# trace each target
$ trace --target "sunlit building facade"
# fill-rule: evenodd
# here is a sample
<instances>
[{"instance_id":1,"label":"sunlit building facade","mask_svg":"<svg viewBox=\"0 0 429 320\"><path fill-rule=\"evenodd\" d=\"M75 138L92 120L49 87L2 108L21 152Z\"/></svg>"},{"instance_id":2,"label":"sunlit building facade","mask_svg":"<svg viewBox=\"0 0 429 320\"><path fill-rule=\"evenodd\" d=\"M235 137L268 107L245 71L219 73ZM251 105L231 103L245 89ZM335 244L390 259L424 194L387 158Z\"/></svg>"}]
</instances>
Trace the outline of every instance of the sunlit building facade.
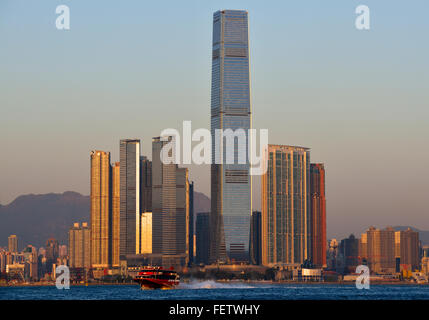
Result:
<instances>
[{"instance_id":1,"label":"sunlit building facade","mask_svg":"<svg viewBox=\"0 0 429 320\"><path fill-rule=\"evenodd\" d=\"M224 153L216 152L216 142L219 128L224 131L231 128L235 133L237 129L242 129L246 138L251 124L251 109L248 32L248 11L236 10L224 10L213 13L212 65L211 112L212 152L211 179L211 207L210 258L211 262L224 261L222 262L249 261L249 246L250 218L252 210L251 194L252 189L247 156L248 138L241 144L234 142L233 151L235 159L231 164L226 164L226 145L223 138L219 139L223 143L217 144ZM240 154L244 154L246 158L241 165L238 160Z\"/></svg>"},{"instance_id":2,"label":"sunlit building facade","mask_svg":"<svg viewBox=\"0 0 429 320\"><path fill-rule=\"evenodd\" d=\"M18 252L18 239L16 235L10 235L8 238L8 248L9 252L15 253Z\"/></svg>"},{"instance_id":3,"label":"sunlit building facade","mask_svg":"<svg viewBox=\"0 0 429 320\"><path fill-rule=\"evenodd\" d=\"M422 272L428 276L429 276L429 246L425 246L422 248L423 254L423 256L421 260L421 268Z\"/></svg>"},{"instance_id":4,"label":"sunlit building facade","mask_svg":"<svg viewBox=\"0 0 429 320\"><path fill-rule=\"evenodd\" d=\"M400 265L401 265L408 270L414 271L419 269L420 261L420 247L419 234L417 231L413 231L410 227L406 230L398 231L395 232L395 256L399 261Z\"/></svg>"},{"instance_id":5,"label":"sunlit building facade","mask_svg":"<svg viewBox=\"0 0 429 320\"><path fill-rule=\"evenodd\" d=\"M309 183L310 161L310 152L308 148L280 145L268 145L268 151L266 155L268 159L268 166L267 171L262 177L262 265L271 265L301 264L310 257L312 242L311 234L312 230L309 203Z\"/></svg>"},{"instance_id":6,"label":"sunlit building facade","mask_svg":"<svg viewBox=\"0 0 429 320\"><path fill-rule=\"evenodd\" d=\"M325 185L325 171L324 164L317 164L311 163L310 168L310 216L312 220L311 225L312 229L311 234L312 241L311 246L311 259L313 264L320 267L326 266L326 252L327 248L326 229L326 208Z\"/></svg>"},{"instance_id":7,"label":"sunlit building facade","mask_svg":"<svg viewBox=\"0 0 429 320\"><path fill-rule=\"evenodd\" d=\"M140 254L151 254L152 252L152 212L145 212L141 214L141 218L140 223L141 223L140 248Z\"/></svg>"},{"instance_id":8,"label":"sunlit building facade","mask_svg":"<svg viewBox=\"0 0 429 320\"><path fill-rule=\"evenodd\" d=\"M69 249L69 264L71 268L80 268L89 269L91 266L91 238L91 230L86 222L83 222L81 226L79 223L74 223L73 227L69 231L69 243L68 241Z\"/></svg>"},{"instance_id":9,"label":"sunlit building facade","mask_svg":"<svg viewBox=\"0 0 429 320\"><path fill-rule=\"evenodd\" d=\"M396 269L395 262L395 230L391 228L387 228L382 230L371 227L361 236L359 254L361 260L368 265L371 273L380 273L389 274L394 273Z\"/></svg>"},{"instance_id":10,"label":"sunlit building facade","mask_svg":"<svg viewBox=\"0 0 429 320\"><path fill-rule=\"evenodd\" d=\"M91 171L90 197L91 241L92 245L91 256L91 263L94 268L105 268L109 267L109 227L111 207L110 194L110 152L97 150L90 153Z\"/></svg>"},{"instance_id":11,"label":"sunlit building facade","mask_svg":"<svg viewBox=\"0 0 429 320\"><path fill-rule=\"evenodd\" d=\"M120 249L120 210L120 162L116 162L112 165L111 176L111 232L111 263L112 267L120 267Z\"/></svg>"}]
</instances>

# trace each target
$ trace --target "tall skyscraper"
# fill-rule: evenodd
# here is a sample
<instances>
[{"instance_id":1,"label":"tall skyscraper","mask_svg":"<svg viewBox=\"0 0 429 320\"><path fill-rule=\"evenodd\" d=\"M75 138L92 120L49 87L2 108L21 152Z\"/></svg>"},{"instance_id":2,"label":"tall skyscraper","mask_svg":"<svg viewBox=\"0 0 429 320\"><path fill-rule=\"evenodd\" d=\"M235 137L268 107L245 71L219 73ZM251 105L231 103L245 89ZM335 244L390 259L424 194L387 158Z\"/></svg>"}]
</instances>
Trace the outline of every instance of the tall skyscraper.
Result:
<instances>
[{"instance_id":1,"label":"tall skyscraper","mask_svg":"<svg viewBox=\"0 0 429 320\"><path fill-rule=\"evenodd\" d=\"M110 164L110 152L97 150L90 153L91 171L91 186L90 190L91 210L91 263L94 268L109 268L109 238L111 206L110 191L110 173L111 169Z\"/></svg>"},{"instance_id":2,"label":"tall skyscraper","mask_svg":"<svg viewBox=\"0 0 429 320\"><path fill-rule=\"evenodd\" d=\"M120 162L116 162L112 167L111 174L111 226L110 230L111 252L111 263L112 267L120 267L120 252L119 254L120 246L120 189Z\"/></svg>"},{"instance_id":3,"label":"tall skyscraper","mask_svg":"<svg viewBox=\"0 0 429 320\"><path fill-rule=\"evenodd\" d=\"M266 155L268 159L268 166L267 171L262 177L262 264L267 265L301 264L310 257L311 249L311 219L309 205L309 190L310 152L308 148L280 145L268 145L268 151Z\"/></svg>"},{"instance_id":4,"label":"tall skyscraper","mask_svg":"<svg viewBox=\"0 0 429 320\"><path fill-rule=\"evenodd\" d=\"M313 264L319 266L319 267L326 266L326 246L327 242L326 235L326 209L325 186L325 169L323 164L310 164L310 215L312 219L312 241L311 256Z\"/></svg>"},{"instance_id":5,"label":"tall skyscraper","mask_svg":"<svg viewBox=\"0 0 429 320\"><path fill-rule=\"evenodd\" d=\"M16 235L10 235L8 238L8 248L9 252L14 253L18 252L18 239Z\"/></svg>"},{"instance_id":6,"label":"tall skyscraper","mask_svg":"<svg viewBox=\"0 0 429 320\"><path fill-rule=\"evenodd\" d=\"M251 224L250 246L251 250L251 260L252 264L259 265L261 264L262 260L262 217L260 211L252 211Z\"/></svg>"},{"instance_id":7,"label":"tall skyscraper","mask_svg":"<svg viewBox=\"0 0 429 320\"><path fill-rule=\"evenodd\" d=\"M69 231L69 262L71 268L80 268L89 269L91 266L91 230L86 222L83 222L81 227L79 223L74 223L73 227Z\"/></svg>"},{"instance_id":8,"label":"tall skyscraper","mask_svg":"<svg viewBox=\"0 0 429 320\"><path fill-rule=\"evenodd\" d=\"M213 13L212 65L211 114L212 152L211 179L211 223L210 258L211 262L222 261L228 262L237 261L249 261L249 246L250 218L252 210L252 203L251 199L252 189L247 155L248 141L247 137L251 124L250 74L249 67L248 18L248 11L236 10L224 10ZM233 164L227 164L224 140L220 145L223 154L222 158L216 155L216 137L218 128L224 131L231 128L235 133L238 128L244 130L246 137L245 143L239 145L233 142L235 159ZM243 153L247 156L245 163L239 165L237 156Z\"/></svg>"},{"instance_id":9,"label":"tall skyscraper","mask_svg":"<svg viewBox=\"0 0 429 320\"><path fill-rule=\"evenodd\" d=\"M210 242L209 232L210 214L205 212L206 213L197 213L196 218L196 263L201 264L209 264L209 240Z\"/></svg>"},{"instance_id":10,"label":"tall skyscraper","mask_svg":"<svg viewBox=\"0 0 429 320\"><path fill-rule=\"evenodd\" d=\"M139 253L140 249L136 236L140 234L140 224L138 223L141 212L140 211L140 140L132 139L120 140L120 260L126 260L126 255L134 255Z\"/></svg>"},{"instance_id":11,"label":"tall skyscraper","mask_svg":"<svg viewBox=\"0 0 429 320\"><path fill-rule=\"evenodd\" d=\"M395 232L395 257L399 259L400 264L408 270L414 271L419 269L420 259L419 249L420 249L419 233L409 228L407 230Z\"/></svg>"},{"instance_id":12,"label":"tall skyscraper","mask_svg":"<svg viewBox=\"0 0 429 320\"><path fill-rule=\"evenodd\" d=\"M176 259L176 264L185 264L188 262L189 246L188 238L189 232L189 192L188 169L184 168L179 168L175 163L165 164L161 161L161 151L164 145L172 140L172 136L165 141L159 137L154 137L152 144L152 208L153 238L152 249L154 254L159 254L165 257L169 256L173 259Z\"/></svg>"}]
</instances>

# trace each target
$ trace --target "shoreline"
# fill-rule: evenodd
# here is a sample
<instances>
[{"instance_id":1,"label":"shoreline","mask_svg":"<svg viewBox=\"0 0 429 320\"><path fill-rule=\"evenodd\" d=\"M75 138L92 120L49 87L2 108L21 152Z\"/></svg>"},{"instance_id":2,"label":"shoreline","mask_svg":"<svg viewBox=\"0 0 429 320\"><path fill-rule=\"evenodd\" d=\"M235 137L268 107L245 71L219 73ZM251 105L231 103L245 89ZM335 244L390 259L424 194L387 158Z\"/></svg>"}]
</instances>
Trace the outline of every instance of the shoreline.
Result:
<instances>
[{"instance_id":1,"label":"shoreline","mask_svg":"<svg viewBox=\"0 0 429 320\"><path fill-rule=\"evenodd\" d=\"M234 284L258 284L281 285L306 285L310 286L321 285L341 285L348 286L356 284L354 281L346 281L324 282L317 282L289 281L266 281L264 280L260 281L256 280L254 281L232 280L222 280L204 279L206 280L201 280L183 281L182 284L188 284L209 281L213 281L218 283L227 284L229 283ZM119 283L97 282L91 283L71 283L69 287L77 287L100 286L139 286L139 283ZM406 281L374 281L376 280L370 282L370 285L384 285L415 286L428 286L429 283L418 284L418 283ZM0 284L0 288L15 287L55 287L55 282L43 283L39 283L28 283Z\"/></svg>"}]
</instances>

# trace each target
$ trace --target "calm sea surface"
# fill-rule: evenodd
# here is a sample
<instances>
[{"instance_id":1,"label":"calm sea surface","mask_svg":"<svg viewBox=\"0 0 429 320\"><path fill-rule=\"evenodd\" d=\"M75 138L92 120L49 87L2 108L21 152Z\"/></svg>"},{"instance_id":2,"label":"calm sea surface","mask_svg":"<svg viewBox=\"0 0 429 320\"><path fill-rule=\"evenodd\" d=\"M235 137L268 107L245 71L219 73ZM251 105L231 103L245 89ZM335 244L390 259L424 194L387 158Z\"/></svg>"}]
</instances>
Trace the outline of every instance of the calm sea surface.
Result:
<instances>
[{"instance_id":1,"label":"calm sea surface","mask_svg":"<svg viewBox=\"0 0 429 320\"><path fill-rule=\"evenodd\" d=\"M92 286L71 286L69 290L59 290L54 287L47 286L33 287L0 287L0 300L14 300L25 299L36 300L40 299L49 300L103 300L107 299L116 300L128 300L151 299L161 300L166 299L176 299L207 300L211 299L236 300L244 299L249 300L298 300L305 299L322 300L331 299L336 300L355 299L386 300L408 300L422 299L429 300L429 286L409 285L371 285L370 290L359 290L353 285L344 285L330 284L316 285L276 284L220 283L212 281L196 282L180 284L175 290L141 290L139 286L133 285L122 285L112 286L108 285Z\"/></svg>"}]
</instances>

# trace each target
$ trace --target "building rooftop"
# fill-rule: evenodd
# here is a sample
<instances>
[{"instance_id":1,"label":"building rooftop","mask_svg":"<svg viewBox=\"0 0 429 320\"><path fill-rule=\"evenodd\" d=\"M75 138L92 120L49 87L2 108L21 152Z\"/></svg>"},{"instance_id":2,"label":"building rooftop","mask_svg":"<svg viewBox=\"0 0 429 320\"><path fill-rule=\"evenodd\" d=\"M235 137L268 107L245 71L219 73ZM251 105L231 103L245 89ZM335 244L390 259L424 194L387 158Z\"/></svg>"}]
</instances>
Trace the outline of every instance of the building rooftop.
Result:
<instances>
[{"instance_id":1,"label":"building rooftop","mask_svg":"<svg viewBox=\"0 0 429 320\"><path fill-rule=\"evenodd\" d=\"M299 146L284 145L272 144L268 144L269 149L270 148L285 149L300 149L306 151L310 150L310 148Z\"/></svg>"}]
</instances>

